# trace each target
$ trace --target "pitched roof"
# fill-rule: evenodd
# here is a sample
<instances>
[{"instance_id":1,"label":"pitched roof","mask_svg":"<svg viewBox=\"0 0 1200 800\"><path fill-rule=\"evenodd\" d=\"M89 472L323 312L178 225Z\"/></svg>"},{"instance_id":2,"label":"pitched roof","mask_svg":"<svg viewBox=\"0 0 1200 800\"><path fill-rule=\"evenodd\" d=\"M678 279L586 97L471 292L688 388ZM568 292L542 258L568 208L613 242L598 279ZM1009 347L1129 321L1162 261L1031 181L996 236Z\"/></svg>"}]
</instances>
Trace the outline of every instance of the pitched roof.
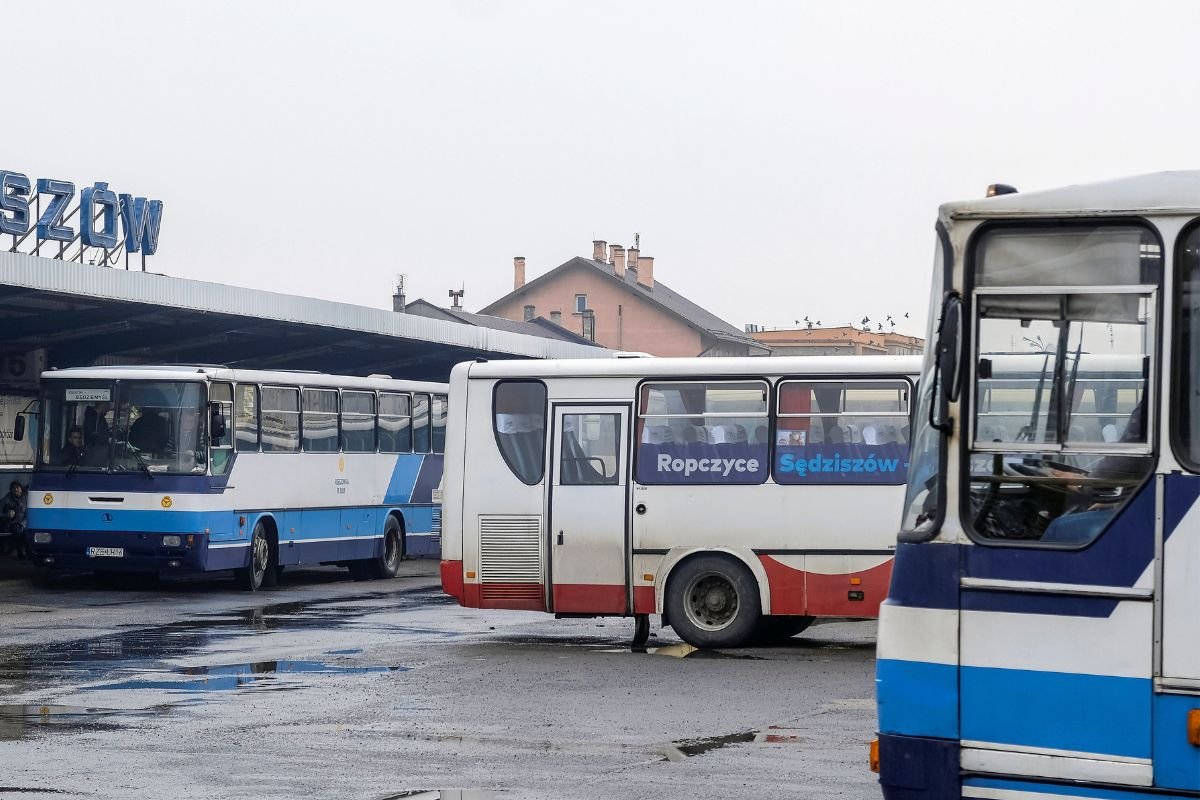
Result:
<instances>
[{"instance_id":1,"label":"pitched roof","mask_svg":"<svg viewBox=\"0 0 1200 800\"><path fill-rule=\"evenodd\" d=\"M417 299L407 304L404 312L426 317L445 320L477 327L535 336L600 347L600 345L553 322L540 317L527 321L515 321L500 317L454 309L443 308L423 299Z\"/></svg>"},{"instance_id":2,"label":"pitched roof","mask_svg":"<svg viewBox=\"0 0 1200 800\"><path fill-rule=\"evenodd\" d=\"M688 324L721 340L743 343L754 347L763 348L761 343L685 297L656 279L652 288L639 283L636 267L628 267L623 277L617 275L613 264L581 257L575 257L529 282L524 287L513 291L480 310L485 313L500 305L515 295L549 280L553 276L571 268L593 269L614 281L623 283L627 291L636 294L681 319Z\"/></svg>"}]
</instances>

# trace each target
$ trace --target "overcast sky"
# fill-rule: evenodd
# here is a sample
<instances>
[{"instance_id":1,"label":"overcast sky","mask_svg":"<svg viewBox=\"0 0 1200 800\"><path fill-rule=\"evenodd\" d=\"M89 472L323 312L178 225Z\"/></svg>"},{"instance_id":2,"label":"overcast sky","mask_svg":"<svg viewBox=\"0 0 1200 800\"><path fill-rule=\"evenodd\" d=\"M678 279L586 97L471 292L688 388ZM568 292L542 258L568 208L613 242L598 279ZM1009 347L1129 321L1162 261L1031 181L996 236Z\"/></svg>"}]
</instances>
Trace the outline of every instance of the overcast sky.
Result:
<instances>
[{"instance_id":1,"label":"overcast sky","mask_svg":"<svg viewBox=\"0 0 1200 800\"><path fill-rule=\"evenodd\" d=\"M0 106L0 168L85 184L107 179L115 190L164 200L164 219L153 271L389 308L394 275L407 273L410 295L448 304L447 289L465 284L467 309L477 309L512 289L512 256L526 256L530 278L590 249L593 237L630 246L636 231L659 279L732 323L787 326L806 316L829 325L910 312L906 333L923 334L937 204L979 195L996 180L1028 190L1149 171L1198 167L1200 106L1193 101L1200 6L1190 4L1000 3L500 2L114 2L5 2L0 38L7 97Z\"/></svg>"}]
</instances>

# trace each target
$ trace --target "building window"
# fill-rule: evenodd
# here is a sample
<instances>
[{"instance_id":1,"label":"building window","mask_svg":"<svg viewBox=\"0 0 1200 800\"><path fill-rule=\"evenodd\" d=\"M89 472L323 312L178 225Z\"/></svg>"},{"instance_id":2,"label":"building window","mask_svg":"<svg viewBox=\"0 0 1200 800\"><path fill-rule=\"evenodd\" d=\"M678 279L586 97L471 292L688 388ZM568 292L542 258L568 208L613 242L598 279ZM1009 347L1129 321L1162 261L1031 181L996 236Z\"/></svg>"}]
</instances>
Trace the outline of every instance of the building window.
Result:
<instances>
[{"instance_id":1,"label":"building window","mask_svg":"<svg viewBox=\"0 0 1200 800\"><path fill-rule=\"evenodd\" d=\"M575 297L575 313L582 314L588 309L587 294L577 294Z\"/></svg>"},{"instance_id":2,"label":"building window","mask_svg":"<svg viewBox=\"0 0 1200 800\"><path fill-rule=\"evenodd\" d=\"M524 321L528 321L532 320L535 316L535 305L524 305L523 310L523 317Z\"/></svg>"}]
</instances>

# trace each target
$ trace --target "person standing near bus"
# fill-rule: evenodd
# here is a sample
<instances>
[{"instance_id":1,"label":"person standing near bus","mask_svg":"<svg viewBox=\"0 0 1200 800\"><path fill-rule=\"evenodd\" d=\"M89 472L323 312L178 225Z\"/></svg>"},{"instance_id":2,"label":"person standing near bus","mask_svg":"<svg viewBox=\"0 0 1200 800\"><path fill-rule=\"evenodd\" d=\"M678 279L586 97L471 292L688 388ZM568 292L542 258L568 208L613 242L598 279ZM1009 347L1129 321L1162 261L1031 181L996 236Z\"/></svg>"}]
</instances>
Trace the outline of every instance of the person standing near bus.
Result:
<instances>
[{"instance_id":1,"label":"person standing near bus","mask_svg":"<svg viewBox=\"0 0 1200 800\"><path fill-rule=\"evenodd\" d=\"M11 544L14 555L18 558L26 558L26 551L24 539L26 523L27 496L22 484L15 480L10 483L9 492L0 501L0 527L5 533L7 540Z\"/></svg>"}]
</instances>

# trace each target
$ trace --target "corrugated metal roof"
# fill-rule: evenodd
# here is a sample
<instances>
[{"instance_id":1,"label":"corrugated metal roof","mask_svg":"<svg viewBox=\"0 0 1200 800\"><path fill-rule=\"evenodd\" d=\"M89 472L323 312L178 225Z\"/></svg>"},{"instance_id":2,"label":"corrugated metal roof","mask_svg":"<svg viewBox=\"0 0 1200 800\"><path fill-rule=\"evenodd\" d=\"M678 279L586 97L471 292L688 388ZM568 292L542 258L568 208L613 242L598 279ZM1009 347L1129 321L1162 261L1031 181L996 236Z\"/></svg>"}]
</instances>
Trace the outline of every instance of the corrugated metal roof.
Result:
<instances>
[{"instance_id":1,"label":"corrugated metal roof","mask_svg":"<svg viewBox=\"0 0 1200 800\"><path fill-rule=\"evenodd\" d=\"M466 325L356 305L150 273L66 262L16 253L0 252L0 285L54 293L262 319L436 343L473 350L535 358L584 358L607 357L608 351L601 348L535 336Z\"/></svg>"}]
</instances>

